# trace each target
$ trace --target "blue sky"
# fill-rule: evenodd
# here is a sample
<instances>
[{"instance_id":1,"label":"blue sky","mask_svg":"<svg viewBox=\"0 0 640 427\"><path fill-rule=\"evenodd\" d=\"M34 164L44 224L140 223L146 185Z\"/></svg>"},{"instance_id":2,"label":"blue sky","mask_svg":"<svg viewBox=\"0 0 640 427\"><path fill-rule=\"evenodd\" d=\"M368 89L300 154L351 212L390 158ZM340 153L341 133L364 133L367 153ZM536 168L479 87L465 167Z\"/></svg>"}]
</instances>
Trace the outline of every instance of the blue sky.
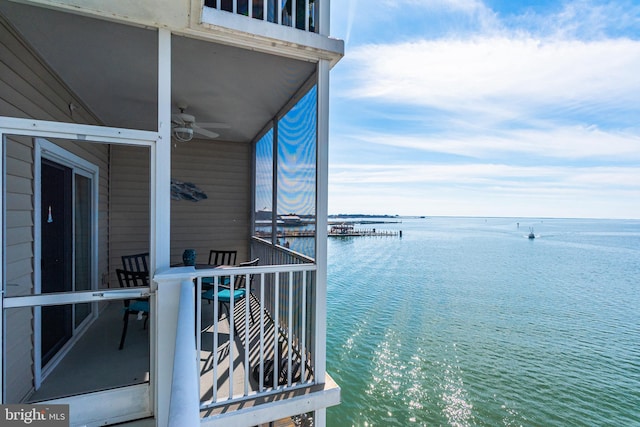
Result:
<instances>
[{"instance_id":1,"label":"blue sky","mask_svg":"<svg viewBox=\"0 0 640 427\"><path fill-rule=\"evenodd\" d=\"M617 218L640 218L640 1L380 0L333 0L331 34L345 41L345 58L331 70L329 213L368 213L375 214Z\"/></svg>"}]
</instances>

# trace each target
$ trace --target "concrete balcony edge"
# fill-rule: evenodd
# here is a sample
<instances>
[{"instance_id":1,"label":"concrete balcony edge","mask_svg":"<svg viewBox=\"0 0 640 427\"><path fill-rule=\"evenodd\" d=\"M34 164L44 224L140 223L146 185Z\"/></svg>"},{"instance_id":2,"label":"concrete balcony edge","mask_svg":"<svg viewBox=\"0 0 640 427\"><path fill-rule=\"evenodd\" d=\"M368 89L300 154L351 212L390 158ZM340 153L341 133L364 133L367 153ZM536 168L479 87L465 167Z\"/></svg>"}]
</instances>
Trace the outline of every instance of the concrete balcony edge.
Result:
<instances>
[{"instance_id":1,"label":"concrete balcony edge","mask_svg":"<svg viewBox=\"0 0 640 427\"><path fill-rule=\"evenodd\" d=\"M222 426L227 427L247 427L256 425L333 406L340 404L341 394L340 386L327 374L324 383L311 386L306 388L269 396L257 397L251 401L245 401L216 409L218 413L203 418L200 425L204 427Z\"/></svg>"}]
</instances>

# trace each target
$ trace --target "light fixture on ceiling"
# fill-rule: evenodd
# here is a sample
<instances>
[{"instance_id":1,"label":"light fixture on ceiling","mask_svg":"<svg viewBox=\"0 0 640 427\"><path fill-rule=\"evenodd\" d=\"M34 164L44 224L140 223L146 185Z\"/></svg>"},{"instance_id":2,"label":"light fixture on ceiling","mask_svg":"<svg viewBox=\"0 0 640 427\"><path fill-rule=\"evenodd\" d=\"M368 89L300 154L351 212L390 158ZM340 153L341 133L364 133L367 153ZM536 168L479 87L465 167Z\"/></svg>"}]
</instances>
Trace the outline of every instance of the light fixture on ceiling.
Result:
<instances>
[{"instance_id":1,"label":"light fixture on ceiling","mask_svg":"<svg viewBox=\"0 0 640 427\"><path fill-rule=\"evenodd\" d=\"M191 127L187 126L177 126L172 129L172 132L175 139L181 142L186 142L190 141L193 137L193 130Z\"/></svg>"},{"instance_id":2,"label":"light fixture on ceiling","mask_svg":"<svg viewBox=\"0 0 640 427\"><path fill-rule=\"evenodd\" d=\"M177 105L180 113L172 114L172 134L175 139L180 142L186 142L191 140L196 133L197 137L203 139L215 139L220 135L203 127L228 129L230 126L224 123L207 123L197 124L194 116L190 114L185 113L186 105Z\"/></svg>"}]
</instances>

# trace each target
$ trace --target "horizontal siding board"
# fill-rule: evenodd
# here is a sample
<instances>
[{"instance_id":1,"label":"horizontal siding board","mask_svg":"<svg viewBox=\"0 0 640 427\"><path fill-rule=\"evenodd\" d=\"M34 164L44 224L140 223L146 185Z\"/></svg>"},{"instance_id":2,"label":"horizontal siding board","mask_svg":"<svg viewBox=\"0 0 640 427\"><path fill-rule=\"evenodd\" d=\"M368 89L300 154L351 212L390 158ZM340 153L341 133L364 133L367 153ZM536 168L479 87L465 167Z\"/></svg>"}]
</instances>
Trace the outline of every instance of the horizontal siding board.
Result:
<instances>
[{"instance_id":1,"label":"horizontal siding board","mask_svg":"<svg viewBox=\"0 0 640 427\"><path fill-rule=\"evenodd\" d=\"M9 282L12 277L21 277L25 275L33 273L33 265L32 258L30 257L27 259L23 258L13 262L6 262L6 269L7 281Z\"/></svg>"},{"instance_id":2,"label":"horizontal siding board","mask_svg":"<svg viewBox=\"0 0 640 427\"><path fill-rule=\"evenodd\" d=\"M31 227L33 224L33 219L31 211L7 211L5 216L5 220L7 225L7 229L15 227Z\"/></svg>"},{"instance_id":3,"label":"horizontal siding board","mask_svg":"<svg viewBox=\"0 0 640 427\"><path fill-rule=\"evenodd\" d=\"M9 137L12 143L6 144L6 153L7 157L24 161L30 163L33 161L33 152L32 150L33 144L28 142L31 138L27 141L24 141L24 138L19 138L13 137Z\"/></svg>"},{"instance_id":4,"label":"horizontal siding board","mask_svg":"<svg viewBox=\"0 0 640 427\"><path fill-rule=\"evenodd\" d=\"M7 246L7 260L17 259L15 257L17 254L18 248L24 245L28 245L28 254L25 255L29 257L31 256L31 244L33 241L33 235L31 227L18 227L16 228L8 228L6 231L6 237L7 241L12 243L11 246Z\"/></svg>"},{"instance_id":5,"label":"horizontal siding board","mask_svg":"<svg viewBox=\"0 0 640 427\"><path fill-rule=\"evenodd\" d=\"M12 277L7 279L6 288L6 296L8 297L23 296L32 294L33 290L33 283L31 274L26 274L19 277Z\"/></svg>"},{"instance_id":6,"label":"horizontal siding board","mask_svg":"<svg viewBox=\"0 0 640 427\"><path fill-rule=\"evenodd\" d=\"M0 80L0 91L3 95L3 99L17 110L24 114L25 117L36 118L42 120L51 120L53 117L49 114L35 102L41 97L34 96L27 98L23 97L20 92L5 82ZM23 117L22 113L17 117Z\"/></svg>"},{"instance_id":7,"label":"horizontal siding board","mask_svg":"<svg viewBox=\"0 0 640 427\"><path fill-rule=\"evenodd\" d=\"M144 213L147 218L149 214L149 200L142 201L137 197L133 196L126 197L116 194L111 197L110 201L112 205L119 205L126 207L126 211L124 208L118 211L114 212L111 217L112 219L123 218L127 218L128 215L133 214Z\"/></svg>"},{"instance_id":8,"label":"horizontal siding board","mask_svg":"<svg viewBox=\"0 0 640 427\"><path fill-rule=\"evenodd\" d=\"M137 227L132 226L130 227L119 227L119 231L124 235L118 242L131 244L129 243L140 241L144 241L148 240L149 236L148 232ZM114 242L111 246L113 248L120 247L119 245Z\"/></svg>"},{"instance_id":9,"label":"horizontal siding board","mask_svg":"<svg viewBox=\"0 0 640 427\"><path fill-rule=\"evenodd\" d=\"M0 97L0 111L3 113L1 114L9 117L22 118L29 118L27 114L5 100Z\"/></svg>"},{"instance_id":10,"label":"horizontal siding board","mask_svg":"<svg viewBox=\"0 0 640 427\"><path fill-rule=\"evenodd\" d=\"M32 179L23 177L11 176L13 177L6 177L8 178L6 182L6 188L7 192L26 194L32 194Z\"/></svg>"},{"instance_id":11,"label":"horizontal siding board","mask_svg":"<svg viewBox=\"0 0 640 427\"><path fill-rule=\"evenodd\" d=\"M68 117L46 98L33 86L24 79L30 76L19 75L13 71L4 64L0 63L0 73L3 77L0 80L0 90L3 94L4 98L21 110L27 113L32 117L44 120L69 121Z\"/></svg>"},{"instance_id":12,"label":"horizontal siding board","mask_svg":"<svg viewBox=\"0 0 640 427\"><path fill-rule=\"evenodd\" d=\"M5 170L7 175L20 177L27 178L31 179L33 177L32 168L32 160L28 161L24 161L20 159L16 159L8 157Z\"/></svg>"},{"instance_id":13,"label":"horizontal siding board","mask_svg":"<svg viewBox=\"0 0 640 427\"><path fill-rule=\"evenodd\" d=\"M30 194L25 194L7 193L6 198L6 210L32 210L33 207L32 202L32 198Z\"/></svg>"},{"instance_id":14,"label":"horizontal siding board","mask_svg":"<svg viewBox=\"0 0 640 427\"><path fill-rule=\"evenodd\" d=\"M149 149L140 147L122 146L112 146L110 156L110 184L111 188L110 201L109 234L110 271L108 277L109 287L114 288L120 287L115 275L115 269L121 267L121 256L125 255L150 251L150 158Z\"/></svg>"}]
</instances>

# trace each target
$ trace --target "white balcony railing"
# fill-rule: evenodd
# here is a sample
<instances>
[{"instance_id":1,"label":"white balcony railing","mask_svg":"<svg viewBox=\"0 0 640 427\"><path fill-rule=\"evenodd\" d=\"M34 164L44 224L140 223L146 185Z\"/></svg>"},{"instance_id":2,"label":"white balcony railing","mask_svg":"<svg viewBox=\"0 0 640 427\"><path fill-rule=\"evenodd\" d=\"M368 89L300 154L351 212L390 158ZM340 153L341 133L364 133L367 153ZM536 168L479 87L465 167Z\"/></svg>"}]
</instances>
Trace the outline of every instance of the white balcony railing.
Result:
<instances>
[{"instance_id":1,"label":"white balcony railing","mask_svg":"<svg viewBox=\"0 0 640 427\"><path fill-rule=\"evenodd\" d=\"M225 269L216 269L199 272L197 280L197 295L200 300L203 277L214 281L211 303L201 300L196 306L199 312L196 316L199 331L197 347L201 355L201 385L201 408L205 409L236 401L249 399L260 394L280 392L315 383L312 354L307 341L313 321L307 314L316 311L311 308L314 302L307 295L313 295L315 264L299 264ZM219 285L225 281L235 283L240 274L252 290L247 297L234 301L232 292L228 312L220 312L223 306L218 299Z\"/></svg>"},{"instance_id":2,"label":"white balcony railing","mask_svg":"<svg viewBox=\"0 0 640 427\"><path fill-rule=\"evenodd\" d=\"M171 386L171 408L169 418L175 420L193 416L195 403L200 411L214 415L216 408L261 397L300 389L325 382L314 374L315 363L313 350L315 321L315 264L302 264L200 269L173 269L164 275L157 276L160 283L182 283L178 313L174 358L174 382ZM234 300L232 292L227 311L219 298L219 293L225 283L236 283L241 277L251 290L247 297ZM188 402L173 397L184 392L184 387L192 387L199 390L198 402ZM180 382L179 377L190 378L195 364L199 372L199 382L192 379ZM183 335L193 335L194 322L190 316L195 316L195 340L192 345ZM201 295L209 289L210 299L204 299ZM185 305L195 306L195 312L184 309ZM195 363L192 354L199 355Z\"/></svg>"},{"instance_id":3,"label":"white balcony railing","mask_svg":"<svg viewBox=\"0 0 640 427\"><path fill-rule=\"evenodd\" d=\"M277 24L296 28L310 32L319 32L319 5L321 0L205 0L205 7L211 8Z\"/></svg>"},{"instance_id":4,"label":"white balcony railing","mask_svg":"<svg viewBox=\"0 0 640 427\"><path fill-rule=\"evenodd\" d=\"M314 263L315 259L280 245L272 245L269 241L259 237L254 236L252 239L252 243L251 250L253 255L260 258L261 264L268 265L300 264L303 263Z\"/></svg>"}]
</instances>

